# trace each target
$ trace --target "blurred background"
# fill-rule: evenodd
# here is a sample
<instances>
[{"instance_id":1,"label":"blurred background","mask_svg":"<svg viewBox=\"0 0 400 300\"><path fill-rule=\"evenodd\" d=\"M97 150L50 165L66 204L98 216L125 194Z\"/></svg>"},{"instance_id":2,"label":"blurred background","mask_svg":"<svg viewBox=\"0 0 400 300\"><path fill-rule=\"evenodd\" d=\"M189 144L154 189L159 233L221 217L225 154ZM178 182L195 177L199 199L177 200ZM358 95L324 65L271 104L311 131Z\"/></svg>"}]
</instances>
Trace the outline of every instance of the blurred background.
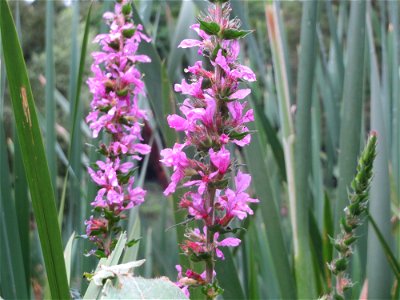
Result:
<instances>
[{"instance_id":1,"label":"blurred background","mask_svg":"<svg viewBox=\"0 0 400 300\"><path fill-rule=\"evenodd\" d=\"M276 1L271 7L280 35L276 41L268 30L266 15L267 1L232 1L233 15L241 18L243 29L255 29L254 33L242 41L241 61L256 71L258 81L252 85L251 105L255 110L256 121L252 144L246 150L232 149L237 159L242 162L254 178L252 194L262 202L255 208L256 214L237 226L247 228L239 233L245 242L229 256L221 268L220 284L226 289L223 298L275 299L293 297L294 283L293 240L287 179L294 170L288 170L284 149L283 117L279 108L283 101L289 101L294 131L298 134L297 105L302 97L309 98L308 130L305 141L308 151L303 178L306 188L300 212L307 215L306 249L312 254L309 268L314 269L315 288L319 296L327 292L332 281L326 264L334 254L329 238L337 231L340 216L347 201L346 191L355 172L356 159L370 129L378 130L378 157L375 164L375 176L371 193L370 210L395 257L399 260L400 250L399 220L400 212L400 149L399 6L397 1L367 1L364 16L364 36L357 40L349 29L356 15L351 14L351 1L319 0L315 23L310 24L314 39L308 61L301 57L301 28L304 2ZM96 146L101 139L93 140L84 119L88 112L91 96L85 82L90 75L91 54L98 46L91 42L96 35L108 30L101 18L104 12L113 9L113 1L97 1L93 3L84 72L79 103L74 103L81 49L89 1L35 1L10 1L22 47L37 109L58 208L61 207L62 237L65 247L73 231L78 235L84 234L84 221L90 214L90 203L97 191L89 178L85 167L97 160ZM159 150L179 139L165 127L166 114L177 109L173 103L183 101L172 91L172 86L184 77L184 68L198 60L197 50L176 48L183 38L197 38L189 27L207 6L207 1L134 0L135 7L152 42L140 51L152 57L153 63L143 68L149 99L141 98L141 106L152 111L144 129L145 140L152 144L152 152L140 164L136 177L148 192L145 203L133 212L124 224L129 234L139 239L137 259L146 258L146 264L136 272L146 277L168 276L173 281L176 277L175 265L182 259L177 246L185 226L173 226L186 217L177 210L176 199L166 199L162 193L168 181L168 174L159 163ZM16 137L14 120L3 64L1 64L0 121L5 133L0 136L2 159L1 202L15 205L15 216L5 216L0 240L4 240L8 228L18 226L25 277L31 297L40 299L46 295L46 275L34 217L29 202L29 196ZM367 277L370 292L380 297L399 297L399 284L386 260L387 254L371 228L364 224L359 233L360 238L354 249L351 272L355 284L351 296L358 299ZM88 284L81 274L94 270L98 259L82 255L92 247L86 240L76 238L72 248L71 286L76 296L83 294ZM275 44L281 46L279 55L286 64L279 65L272 48ZM353 53L361 55L360 64L352 64ZM0 295L6 295L8 287L0 281ZM67 186L64 179L69 161L71 167ZM283 99L279 90L283 84L289 99ZM78 128L72 138L70 132L74 121ZM77 109L76 120L71 112Z\"/></svg>"}]
</instances>

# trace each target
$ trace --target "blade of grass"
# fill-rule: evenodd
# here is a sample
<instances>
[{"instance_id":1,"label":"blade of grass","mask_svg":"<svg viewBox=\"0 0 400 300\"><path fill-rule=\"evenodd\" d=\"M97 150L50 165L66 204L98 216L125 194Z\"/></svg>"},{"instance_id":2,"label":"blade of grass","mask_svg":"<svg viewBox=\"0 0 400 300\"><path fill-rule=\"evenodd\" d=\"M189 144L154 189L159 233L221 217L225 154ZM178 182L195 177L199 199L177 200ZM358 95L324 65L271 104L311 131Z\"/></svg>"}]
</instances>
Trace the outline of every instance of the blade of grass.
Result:
<instances>
[{"instance_id":1,"label":"blade of grass","mask_svg":"<svg viewBox=\"0 0 400 300\"><path fill-rule=\"evenodd\" d=\"M258 119L266 134L267 140L271 147L272 152L279 168L280 174L283 181L286 181L286 175L285 162L284 153L282 145L279 140L278 135L274 128L273 128L271 123L268 117L262 112L261 105L255 105L254 113L255 111L255 119Z\"/></svg>"},{"instance_id":2,"label":"blade of grass","mask_svg":"<svg viewBox=\"0 0 400 300\"><path fill-rule=\"evenodd\" d=\"M294 153L295 136L290 108L291 103L289 85L287 74L287 63L284 56L282 37L278 22L276 2L266 4L266 9L267 25L275 69L275 82L277 86L281 124L287 176L290 207L290 213L293 237L295 273L296 277L297 296L301 298L311 298L316 297L315 285L313 271L309 246L308 215L307 197L301 186L295 181L299 179L294 172L296 164ZM313 20L314 9L316 14L316 3L308 1L303 4L304 6L302 25L302 48L308 47L303 43L308 39L311 43L315 38L315 20ZM305 123L299 128L302 138L307 132L307 123ZM307 30L307 25L313 23L312 30L313 34L308 37ZM307 86L307 80L305 83L301 83L301 93ZM307 107L300 114L307 115ZM308 186L308 176L305 176L306 182L306 186ZM302 59L303 63L308 60ZM301 193L299 196L297 192Z\"/></svg>"},{"instance_id":3,"label":"blade of grass","mask_svg":"<svg viewBox=\"0 0 400 300\"><path fill-rule=\"evenodd\" d=\"M193 2L191 0L182 2L182 4L177 22L176 29L172 40L171 41L171 50L168 57L168 71L167 69L169 79L174 81L179 78L180 78L179 74L183 68L179 66L183 56L187 50L178 48L179 43L185 38L188 38L189 29L190 25L195 22L195 7Z\"/></svg>"},{"instance_id":4,"label":"blade of grass","mask_svg":"<svg viewBox=\"0 0 400 300\"><path fill-rule=\"evenodd\" d=\"M67 274L68 283L70 283L71 279L71 268L73 260L72 252L73 250L73 246L75 239L75 232L73 232L68 240L64 250L64 256Z\"/></svg>"},{"instance_id":5,"label":"blade of grass","mask_svg":"<svg viewBox=\"0 0 400 300\"><path fill-rule=\"evenodd\" d=\"M400 265L387 242L386 241L384 237L372 216L368 213L368 219L372 227L378 238L380 244L383 249L387 259L392 269L392 270L396 277L399 282L400 282Z\"/></svg>"},{"instance_id":6,"label":"blade of grass","mask_svg":"<svg viewBox=\"0 0 400 300\"><path fill-rule=\"evenodd\" d=\"M293 275L291 271L285 272L279 270L291 270L288 258L289 255L284 243L283 230L280 221L279 211L273 196L271 185L270 172L264 160L265 154L262 150L263 148L260 142L259 133L252 137L252 143L244 150L247 165L252 176L252 182L257 196L260 200L259 207L262 212L264 220L265 226L272 229L267 231L267 238L274 264L274 275L278 280L280 291L282 298L295 298L295 285ZM258 123L262 120L256 119L256 127L259 132L263 130L262 124ZM255 161L254 157L260 158ZM251 130L255 128L248 128Z\"/></svg>"},{"instance_id":7,"label":"blade of grass","mask_svg":"<svg viewBox=\"0 0 400 300\"><path fill-rule=\"evenodd\" d=\"M292 228L298 232L294 232L294 239L299 239L294 241L294 245L298 244L298 249L295 245L295 255L294 259L298 297L303 298L313 298L317 296L316 291L315 274L313 274L312 261L311 250L308 241L310 240L309 231L309 210L311 206L310 196L309 181L311 169L311 111L313 86L315 65L316 33L316 25L318 1L308 1L303 3L300 44L300 52L297 82L297 99L296 126L295 151L295 161L294 159L296 198L295 207L289 207L296 215L297 226Z\"/></svg>"},{"instance_id":8,"label":"blade of grass","mask_svg":"<svg viewBox=\"0 0 400 300\"><path fill-rule=\"evenodd\" d=\"M30 259L30 207L28 195L28 189L25 172L24 170L21 151L17 133L15 129L15 120L12 123L12 128L14 143L14 157L13 161L14 177L14 195L15 207L17 214L19 232L20 236L21 249L23 249L22 254L24 262L24 266L26 279L26 285L29 287L31 283L30 273L30 266L31 268ZM20 39L22 38L20 6L20 2L16 2L15 11L16 30ZM30 289L28 288L28 297L30 297ZM5 79L4 81L3 88L5 88ZM5 72L3 64L3 70Z\"/></svg>"},{"instance_id":9,"label":"blade of grass","mask_svg":"<svg viewBox=\"0 0 400 300\"><path fill-rule=\"evenodd\" d=\"M52 185L37 117L32 93L21 48L9 6L6 1L0 1L0 21L1 33L4 55L12 102L25 170L29 186L43 253L50 289L53 298L65 299L70 298L63 255L61 238L57 222L57 214Z\"/></svg>"},{"instance_id":10,"label":"blade of grass","mask_svg":"<svg viewBox=\"0 0 400 300\"><path fill-rule=\"evenodd\" d=\"M46 122L46 134L45 138L46 150L46 155L48 160L50 173L55 193L57 200L57 187L56 183L57 175L57 163L55 149L56 136L55 131L55 115L56 111L54 95L55 81L53 46L54 42L53 39L54 17L54 1L47 1L46 4L46 62L45 73L46 78L45 93L45 100Z\"/></svg>"},{"instance_id":11,"label":"blade of grass","mask_svg":"<svg viewBox=\"0 0 400 300\"><path fill-rule=\"evenodd\" d=\"M347 198L347 189L354 175L360 146L361 119L361 115L363 104L363 88L364 68L365 22L366 5L364 1L355 1L351 3L351 12L348 37L347 66L345 73L342 106L340 137L339 170L340 175L338 184L336 208L335 211L335 232L339 232L339 219L346 204Z\"/></svg>"},{"instance_id":12,"label":"blade of grass","mask_svg":"<svg viewBox=\"0 0 400 300\"><path fill-rule=\"evenodd\" d=\"M87 57L80 57L79 43L78 36L80 21L80 15L81 5L79 0L73 0L71 3L72 8L71 35L71 53L69 65L69 76L68 97L70 104L70 111L75 113L69 115L70 135L70 144L68 156L69 163L76 176L69 178L68 197L68 209L66 217L65 228L64 232L67 238L74 230L83 231L83 220L84 220L81 197L82 168L81 164L82 146L82 134L78 125L83 118L82 113L82 104L79 100L79 94L82 82L79 82L80 62ZM74 262L74 267L80 268L80 263L81 257L78 257ZM82 49L87 46L81 45Z\"/></svg>"},{"instance_id":13,"label":"blade of grass","mask_svg":"<svg viewBox=\"0 0 400 300\"><path fill-rule=\"evenodd\" d=\"M11 186L6 143L4 130L3 126L2 107L0 107L0 171L1 169L0 184L0 237L2 241L0 247L0 278L2 295L7 299L21 299L28 298L29 293L26 278L24 264L24 260L19 233L19 225L17 219L17 214L12 197L10 186Z\"/></svg>"},{"instance_id":14,"label":"blade of grass","mask_svg":"<svg viewBox=\"0 0 400 300\"><path fill-rule=\"evenodd\" d=\"M258 278L259 276L259 265L257 261L258 256L257 256L255 251L257 243L257 238L255 230L256 230L254 224L250 228L248 236L248 243L247 243L249 251L248 259L249 263L248 262L249 270L249 286L248 291L249 289L248 298L251 299L260 299L260 291Z\"/></svg>"},{"instance_id":15,"label":"blade of grass","mask_svg":"<svg viewBox=\"0 0 400 300\"><path fill-rule=\"evenodd\" d=\"M71 165L72 148L76 145L72 139L77 128L81 122L78 118L78 114L79 102L83 78L83 75L85 64L86 55L88 39L89 35L90 23L92 8L93 3L91 3L88 10L85 23L85 29L81 48L80 61L79 65L78 74L76 78L76 87L77 87L74 100L74 104L70 110L72 113L70 117L72 121L71 126L71 133L70 131L71 140L68 149L68 157L69 165ZM69 167L67 170L64 180L63 189L59 208L58 217L59 222L61 227L64 213L65 200L67 184L69 175ZM80 154L79 157L80 160Z\"/></svg>"},{"instance_id":16,"label":"blade of grass","mask_svg":"<svg viewBox=\"0 0 400 300\"><path fill-rule=\"evenodd\" d=\"M314 89L313 94L311 113L312 125L311 134L312 152L311 156L312 162L312 174L311 185L313 198L313 202L314 212L320 229L324 228L323 227L323 222L324 200L323 185L324 177L323 170L321 162L321 129L322 125L321 116L321 111L319 99L318 94L316 89L317 85L315 80L313 88Z\"/></svg>"},{"instance_id":17,"label":"blade of grass","mask_svg":"<svg viewBox=\"0 0 400 300\"><path fill-rule=\"evenodd\" d=\"M326 192L324 198L323 226L322 234L323 252L323 261L328 262L332 261L333 253L333 248L331 243L330 238L334 236L334 229L333 218L330 200ZM325 268L324 268L327 286L330 287L331 281L331 273L325 264Z\"/></svg>"},{"instance_id":18,"label":"blade of grass","mask_svg":"<svg viewBox=\"0 0 400 300\"><path fill-rule=\"evenodd\" d=\"M378 133L377 155L374 163L373 170L374 176L372 180L369 201L369 215L374 218L380 229L380 234L382 234L387 242L391 239L390 206L391 205L388 163L389 148L386 142L386 132L383 114L380 80L371 21L371 8L369 4L367 18L367 29L369 45L371 97L371 129ZM386 248L382 249L379 245L380 239L375 231L370 229L368 233L367 273L369 293L367 297L374 298L390 298L391 280L390 268L388 263L385 258L385 252Z\"/></svg>"},{"instance_id":19,"label":"blade of grass","mask_svg":"<svg viewBox=\"0 0 400 300\"><path fill-rule=\"evenodd\" d=\"M391 54L392 54L391 64L389 68L391 75L391 84L392 116L392 171L395 183L396 194L400 196L400 158L399 160L400 152L400 82L399 66L400 62L400 54L399 50L400 44L400 39L399 8L398 1L390 1L388 3L390 26L393 32L393 38ZM397 199L397 203L400 203L400 199Z\"/></svg>"},{"instance_id":20,"label":"blade of grass","mask_svg":"<svg viewBox=\"0 0 400 300\"><path fill-rule=\"evenodd\" d=\"M152 228L148 228L146 234L145 253L146 263L144 271L144 277L149 278L151 277L152 271L152 267L153 263L152 258Z\"/></svg>"}]
</instances>

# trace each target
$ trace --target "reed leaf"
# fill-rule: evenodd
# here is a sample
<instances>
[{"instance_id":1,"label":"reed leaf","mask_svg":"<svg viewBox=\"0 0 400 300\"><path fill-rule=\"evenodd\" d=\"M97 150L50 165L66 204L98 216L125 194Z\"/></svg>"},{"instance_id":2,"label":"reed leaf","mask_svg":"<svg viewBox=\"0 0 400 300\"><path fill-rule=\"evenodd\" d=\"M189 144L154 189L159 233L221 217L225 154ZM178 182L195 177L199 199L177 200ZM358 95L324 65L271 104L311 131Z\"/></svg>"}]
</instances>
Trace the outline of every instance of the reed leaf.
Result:
<instances>
[{"instance_id":1,"label":"reed leaf","mask_svg":"<svg viewBox=\"0 0 400 300\"><path fill-rule=\"evenodd\" d=\"M0 278L2 295L6 298L13 299L27 298L29 294L29 286L26 280L24 260L19 232L19 225L17 221L17 214L10 188L11 184L10 179L10 172L8 164L7 146L4 130L2 112L2 104L0 110L0 173L0 231L0 237L2 241L0 245Z\"/></svg>"},{"instance_id":2,"label":"reed leaf","mask_svg":"<svg viewBox=\"0 0 400 300\"><path fill-rule=\"evenodd\" d=\"M311 167L311 110L315 63L316 35L317 1L308 1L303 3L302 22L301 28L299 64L297 82L297 99L295 153L295 158L294 162L295 174L296 202L289 209L297 216L291 220L297 223L294 227L294 259L298 297L303 298L313 298L317 295L315 288L315 275L310 267L312 264L312 259L310 249L308 242L310 240L309 231L309 210L311 206L310 197L309 182Z\"/></svg>"},{"instance_id":3,"label":"reed leaf","mask_svg":"<svg viewBox=\"0 0 400 300\"><path fill-rule=\"evenodd\" d=\"M0 23L4 57L15 119L16 119L16 127L19 138L24 165L30 191L35 217L37 224L44 258L51 294L53 298L65 299L70 298L63 255L62 243L58 225L54 194L46 158L32 93L21 48L10 9L6 1L0 1Z\"/></svg>"},{"instance_id":4,"label":"reed leaf","mask_svg":"<svg viewBox=\"0 0 400 300\"><path fill-rule=\"evenodd\" d=\"M53 46L54 42L53 38L54 18L54 1L47 1L46 4L46 59L45 75L46 79L45 92L46 130L45 140L46 154L48 160L50 173L54 189L55 195L57 195L57 187L56 183L57 177L57 164L55 147L54 146L56 142L55 123L56 106L54 97L55 83L55 76L54 61Z\"/></svg>"},{"instance_id":5,"label":"reed leaf","mask_svg":"<svg viewBox=\"0 0 400 300\"><path fill-rule=\"evenodd\" d=\"M378 65L375 49L373 33L371 21L371 9L369 5L367 20L367 29L369 45L371 98L371 129L377 132L379 141L377 145L377 155L374 164L373 171L374 175L371 186L369 205L369 214L376 222L371 223L368 232L367 274L369 292L367 297L374 298L389 298L392 278L389 265L386 260L384 248L379 245L381 241L377 233L372 229L379 228L386 241L390 241L391 235L390 212L390 191L388 161L389 155L389 149L387 145L387 141L385 125L383 114L380 80Z\"/></svg>"},{"instance_id":6,"label":"reed leaf","mask_svg":"<svg viewBox=\"0 0 400 300\"><path fill-rule=\"evenodd\" d=\"M363 1L353 1L351 4L351 11L348 37L347 64L345 72L340 128L339 178L335 211L335 232L339 232L339 219L346 204L347 198L347 189L355 172L360 145L361 122L363 103L363 92L365 37L365 23L366 3Z\"/></svg>"}]
</instances>

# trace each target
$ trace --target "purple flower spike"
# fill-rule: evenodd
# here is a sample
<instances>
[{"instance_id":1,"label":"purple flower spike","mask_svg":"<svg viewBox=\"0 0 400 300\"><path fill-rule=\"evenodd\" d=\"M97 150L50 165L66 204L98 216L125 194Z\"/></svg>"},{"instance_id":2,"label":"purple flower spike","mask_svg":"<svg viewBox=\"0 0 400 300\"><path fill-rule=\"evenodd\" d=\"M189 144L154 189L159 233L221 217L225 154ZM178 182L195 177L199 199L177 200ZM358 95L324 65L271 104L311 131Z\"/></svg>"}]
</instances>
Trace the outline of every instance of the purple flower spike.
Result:
<instances>
[{"instance_id":1,"label":"purple flower spike","mask_svg":"<svg viewBox=\"0 0 400 300\"><path fill-rule=\"evenodd\" d=\"M135 163L131 160L140 160L142 155L149 154L151 146L142 143L141 129L143 120L147 118L146 112L140 109L138 105L138 96L146 94L141 72L137 68L136 63L149 63L150 59L147 55L136 54L141 41L150 42L149 38L142 32L143 28L140 24L136 25L132 22L131 5L130 0L123 0L116 2L114 12L106 12L103 17L111 30L106 34L100 34L93 40L101 46L101 51L92 53L93 61L91 69L94 75L86 81L93 96L90 106L91 110L86 118L94 138L98 137L100 133L107 133L110 137L108 145L101 145L99 152L105 156L104 160L97 161L95 166L87 168L91 178L99 187L96 197L91 204L95 212L99 213L100 217L91 216L85 223L87 237L95 243L97 248L89 252L100 257L108 256L112 251L120 231L119 220L125 218L123 212L143 203L146 191L139 187L134 187L134 179L133 174Z\"/></svg>"},{"instance_id":2,"label":"purple flower spike","mask_svg":"<svg viewBox=\"0 0 400 300\"><path fill-rule=\"evenodd\" d=\"M219 241L220 236L235 231L229 227L233 219L241 220L254 213L250 205L259 201L251 197L247 191L251 183L251 176L242 172L237 164L232 158L231 151L235 146L243 147L249 144L251 140L248 123L254 121L253 109L248 109L247 97L252 93L245 85L256 80L254 72L248 67L240 64L238 60L240 49L239 39L248 33L239 29L240 23L237 18L229 19L231 10L229 1L215 0L209 8L209 15L200 19L199 23L190 26L198 35L200 39L185 39L179 44L180 48L198 48L199 54L209 61L208 65L199 61L183 70L191 76L174 85L174 90L186 97L180 108L181 114L170 115L167 119L170 127L185 134L185 142L161 151L162 163L167 167L173 168L172 180L163 194L170 195L178 188L190 189L184 193L179 203L180 208L187 210L188 218L203 222L204 230L195 229L187 232L181 250L194 261L204 261L206 268L202 275L189 270L182 276L182 267L178 267L178 284L187 294L192 286L202 286L208 298L215 298L221 290L215 283L214 260L225 258L219 247L238 247L241 239L226 236ZM187 154L195 152L191 157ZM190 152L185 150L191 148Z\"/></svg>"}]
</instances>

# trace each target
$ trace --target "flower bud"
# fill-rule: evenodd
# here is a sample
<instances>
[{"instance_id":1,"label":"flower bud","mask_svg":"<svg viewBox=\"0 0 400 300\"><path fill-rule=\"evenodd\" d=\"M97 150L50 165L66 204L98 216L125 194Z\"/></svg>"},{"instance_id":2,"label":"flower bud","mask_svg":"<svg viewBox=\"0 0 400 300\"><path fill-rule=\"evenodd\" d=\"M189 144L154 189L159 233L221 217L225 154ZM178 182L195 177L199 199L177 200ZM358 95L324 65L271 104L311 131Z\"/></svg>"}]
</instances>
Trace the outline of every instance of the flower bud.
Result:
<instances>
[{"instance_id":1,"label":"flower bud","mask_svg":"<svg viewBox=\"0 0 400 300\"><path fill-rule=\"evenodd\" d=\"M122 13L125 15L129 15L131 13L132 9L131 5L130 3L126 3L128 4L123 5L122 9Z\"/></svg>"}]
</instances>

